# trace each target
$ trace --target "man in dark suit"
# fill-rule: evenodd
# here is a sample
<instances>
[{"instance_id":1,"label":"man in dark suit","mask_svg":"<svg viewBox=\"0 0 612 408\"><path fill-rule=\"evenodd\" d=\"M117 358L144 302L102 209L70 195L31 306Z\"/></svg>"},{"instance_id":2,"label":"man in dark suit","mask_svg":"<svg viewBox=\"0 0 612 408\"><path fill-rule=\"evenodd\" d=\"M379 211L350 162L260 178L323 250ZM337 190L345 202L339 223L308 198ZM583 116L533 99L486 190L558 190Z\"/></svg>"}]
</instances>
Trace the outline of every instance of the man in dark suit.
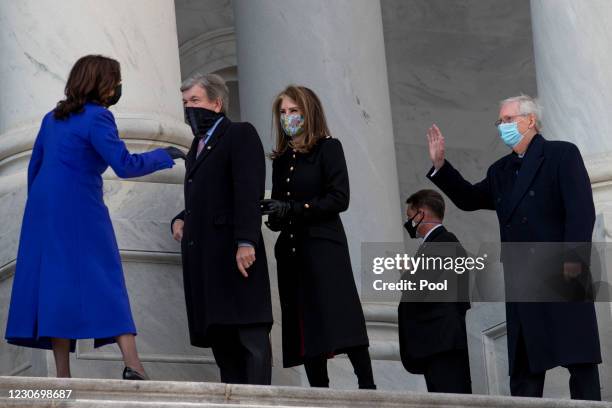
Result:
<instances>
[{"instance_id":1,"label":"man in dark suit","mask_svg":"<svg viewBox=\"0 0 612 408\"><path fill-rule=\"evenodd\" d=\"M217 75L196 75L184 82L181 88L186 118L195 136L186 160L185 189L185 209L172 220L171 228L174 238L181 242L184 286L191 344L197 347L211 347L220 371L221 381L228 383L271 384L271 348L269 338L272 320L270 289L265 250L261 230L261 215L259 201L264 197L265 179L265 158L262 145L255 128L250 123L233 123L225 115L228 105L228 90L222 78Z\"/></svg>"},{"instance_id":2,"label":"man in dark suit","mask_svg":"<svg viewBox=\"0 0 612 408\"><path fill-rule=\"evenodd\" d=\"M443 302L428 301L426 296L413 296L412 292L406 291L398 308L399 340L401 360L406 370L414 374L424 374L428 392L471 393L471 383L465 321L466 311L471 307L469 302L456 302L458 293L453 294ZM412 238L423 238L423 244L419 247L416 256L425 259L466 257L466 253L454 234L448 231L442 224L444 216L445 204L441 195L433 190L420 190L406 200L408 221L404 225ZM427 278L431 281L442 281L444 272L428 270L421 271L424 275L415 274L420 278ZM408 274L404 274L403 279L410 279ZM457 279L467 279L466 275Z\"/></svg>"},{"instance_id":3,"label":"man in dark suit","mask_svg":"<svg viewBox=\"0 0 612 408\"><path fill-rule=\"evenodd\" d=\"M591 243L595 214L590 181L578 148L569 142L546 140L539 132L539 105L529 96L522 95L502 101L496 125L501 138L513 151L490 166L484 179L475 185L467 181L445 158L443 136L435 124L428 131L429 150L433 165L427 176L435 184L462 210L471 211L482 209L495 210L499 220L502 245L506 243L541 243L531 246L531 251L523 251L515 244L501 247L507 291L509 281L523 274L522 266L533 264L529 257L550 242L569 247ZM593 302L553 302L535 298L520 302L508 302L506 309L511 395L542 397L546 370L559 366L565 366L570 372L570 392L573 399L601 400L601 394L597 364L601 362L601 357L597 323ZM575 251L567 251L561 259L553 260L560 265L555 273L559 279L571 280L588 273L589 255ZM509 256L505 249L510 249L514 256Z\"/></svg>"}]
</instances>

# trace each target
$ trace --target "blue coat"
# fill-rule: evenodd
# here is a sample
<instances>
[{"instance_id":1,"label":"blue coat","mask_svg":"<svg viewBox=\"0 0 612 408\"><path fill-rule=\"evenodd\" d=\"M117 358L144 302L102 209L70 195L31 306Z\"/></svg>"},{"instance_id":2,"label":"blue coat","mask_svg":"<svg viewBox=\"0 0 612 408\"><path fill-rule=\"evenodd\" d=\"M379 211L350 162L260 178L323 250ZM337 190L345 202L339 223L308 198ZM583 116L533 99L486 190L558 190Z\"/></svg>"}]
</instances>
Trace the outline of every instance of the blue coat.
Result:
<instances>
[{"instance_id":1,"label":"blue coat","mask_svg":"<svg viewBox=\"0 0 612 408\"><path fill-rule=\"evenodd\" d=\"M530 143L517 176L512 165L514 153L510 153L491 165L484 179L474 185L468 181L447 161L434 176L432 167L427 177L446 194L460 210L471 211L483 209L496 211L499 222L501 243L591 243L595 219L595 210L589 177L578 148L569 142L547 140L537 134ZM514 371L516 351L521 334L524 340L531 372L540 372L559 366L582 363L601 363L601 357L598 330L594 304L590 302L508 302L506 307L509 365L510 374ZM506 278L522 273L521 268L527 265L528 256L512 258L501 253Z\"/></svg>"},{"instance_id":2,"label":"blue coat","mask_svg":"<svg viewBox=\"0 0 612 408\"><path fill-rule=\"evenodd\" d=\"M104 203L102 174L110 165L117 175L124 178L142 176L161 169L173 167L174 162L163 148L141 154L130 154L119 136L113 114L104 107L93 103L87 103L82 113L73 114L64 120L56 120L51 112L45 116L35 143L28 169L28 195L22 226L6 334L8 343L24 346L50 349L50 337L71 339L94 338L97 346L113 342L116 335L137 333L132 317L117 244L108 210Z\"/></svg>"}]
</instances>

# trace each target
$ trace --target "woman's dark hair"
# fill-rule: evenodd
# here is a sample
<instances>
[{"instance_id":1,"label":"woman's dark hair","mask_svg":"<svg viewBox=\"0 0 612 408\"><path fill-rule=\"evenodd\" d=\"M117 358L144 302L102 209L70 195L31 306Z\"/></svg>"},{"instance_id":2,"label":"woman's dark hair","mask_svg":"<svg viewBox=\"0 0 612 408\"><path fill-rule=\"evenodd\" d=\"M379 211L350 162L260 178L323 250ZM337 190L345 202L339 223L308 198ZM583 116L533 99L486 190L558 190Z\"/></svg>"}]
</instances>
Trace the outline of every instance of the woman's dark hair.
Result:
<instances>
[{"instance_id":1,"label":"woman's dark hair","mask_svg":"<svg viewBox=\"0 0 612 408\"><path fill-rule=\"evenodd\" d=\"M79 59L72 68L64 91L66 99L59 101L54 111L54 117L57 119L66 119L70 114L75 113L82 112L86 102L97 102L105 105L108 100L112 97L116 86L121 82L121 75L119 62L113 59L99 55L87 55Z\"/></svg>"}]
</instances>

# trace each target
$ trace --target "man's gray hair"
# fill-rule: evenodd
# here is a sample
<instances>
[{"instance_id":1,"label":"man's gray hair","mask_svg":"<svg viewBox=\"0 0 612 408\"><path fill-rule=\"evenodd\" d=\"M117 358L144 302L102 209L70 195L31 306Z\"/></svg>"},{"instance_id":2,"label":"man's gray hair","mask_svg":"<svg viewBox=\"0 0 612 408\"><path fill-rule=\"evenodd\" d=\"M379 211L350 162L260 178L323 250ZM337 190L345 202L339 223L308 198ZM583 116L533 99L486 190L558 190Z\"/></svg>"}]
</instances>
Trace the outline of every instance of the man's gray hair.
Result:
<instances>
[{"instance_id":1,"label":"man's gray hair","mask_svg":"<svg viewBox=\"0 0 612 408\"><path fill-rule=\"evenodd\" d=\"M538 131L542 129L541 117L542 113L542 108L537 99L525 94L520 94L522 95L512 97L505 99L500 102L500 107L509 103L518 102L519 109L519 113L522 115L534 114L536 119L536 126Z\"/></svg>"},{"instance_id":2,"label":"man's gray hair","mask_svg":"<svg viewBox=\"0 0 612 408\"><path fill-rule=\"evenodd\" d=\"M219 75L210 73L206 74L197 73L182 82L180 90L183 92L190 89L194 86L198 85L204 89L209 100L214 101L220 98L222 105L221 110L223 113L227 113L229 106L229 90L223 78Z\"/></svg>"}]
</instances>

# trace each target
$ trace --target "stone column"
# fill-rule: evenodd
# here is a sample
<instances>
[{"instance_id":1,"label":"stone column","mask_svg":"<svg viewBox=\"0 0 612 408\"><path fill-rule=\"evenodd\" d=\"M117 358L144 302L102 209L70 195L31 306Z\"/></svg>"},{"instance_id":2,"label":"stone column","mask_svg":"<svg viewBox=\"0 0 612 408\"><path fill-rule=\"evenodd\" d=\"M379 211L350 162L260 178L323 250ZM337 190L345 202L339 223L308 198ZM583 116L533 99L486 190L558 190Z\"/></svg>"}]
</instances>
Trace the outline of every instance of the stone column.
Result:
<instances>
[{"instance_id":1,"label":"stone column","mask_svg":"<svg viewBox=\"0 0 612 408\"><path fill-rule=\"evenodd\" d=\"M237 54L240 94L241 118L254 124L260 134L266 151L271 151L274 142L271 132L273 98L289 84L303 85L313 89L322 100L332 135L342 141L350 176L351 198L350 208L342 217L347 233L356 281L359 287L361 274L360 251L362 242L402 242L402 212L399 194L380 3L372 0L314 0L310 1L234 0L233 4L236 27ZM365 309L372 343L371 352L375 358L398 359L396 333L387 320L393 321L397 304L390 308L366 305ZM354 387L352 370L347 368L342 381ZM272 172L268 166L268 182ZM340 379L332 374L332 381ZM386 376L381 369L380 377Z\"/></svg>"},{"instance_id":2,"label":"stone column","mask_svg":"<svg viewBox=\"0 0 612 408\"><path fill-rule=\"evenodd\" d=\"M99 1L95 0L25 0L0 3L0 86L2 100L0 107L0 218L3 229L0 240L0 325L5 326L21 220L25 199L25 173L32 145L42 118L63 96L63 89L71 66L80 57L87 54L102 54L118 59L122 65L123 97L113 109L121 134L131 151L136 152L169 145L188 147L191 141L190 133L182 118L179 59L174 4L172 0ZM202 370L213 360L188 346L182 286L179 249L169 234L169 221L182 207L182 184L183 164L179 163L175 168L136 180L118 180L110 169L105 175L105 199L110 211L122 256L133 311L139 334L137 341L145 363L154 379L202 378ZM74 360L73 375L118 378L123 365L115 345L93 351L91 341L79 343ZM0 366L5 374L38 375L55 375L50 353L25 350L1 343L0 348ZM171 363L193 363L197 365L175 365Z\"/></svg>"},{"instance_id":3,"label":"stone column","mask_svg":"<svg viewBox=\"0 0 612 408\"><path fill-rule=\"evenodd\" d=\"M612 62L612 33L609 28L609 22L612 17L612 3L606 0L573 1L569 0L531 0L534 47L538 92L543 108L543 133L547 138L571 141L578 146L583 156L592 184L597 215L596 229L593 238L595 242L610 242L612 219L612 121L612 73L607 62ZM597 303L597 310L604 363L599 367L604 399L612 399L612 374L611 307L611 303ZM604 262L604 273L608 264L607 281L611 282L612 274L610 251Z\"/></svg>"}]
</instances>

